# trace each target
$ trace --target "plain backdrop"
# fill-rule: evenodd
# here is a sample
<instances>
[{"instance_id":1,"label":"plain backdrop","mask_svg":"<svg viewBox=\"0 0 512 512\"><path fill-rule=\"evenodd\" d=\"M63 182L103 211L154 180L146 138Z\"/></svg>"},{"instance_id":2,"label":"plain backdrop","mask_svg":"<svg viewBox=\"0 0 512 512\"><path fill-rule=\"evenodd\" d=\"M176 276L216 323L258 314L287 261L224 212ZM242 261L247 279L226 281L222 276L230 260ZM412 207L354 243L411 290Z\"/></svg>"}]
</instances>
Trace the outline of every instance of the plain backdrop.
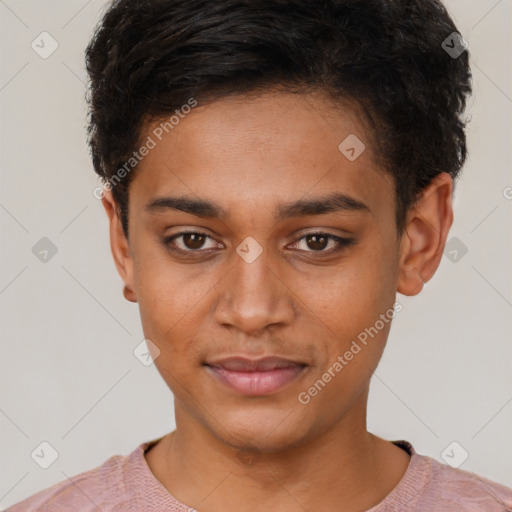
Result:
<instances>
[{"instance_id":1,"label":"plain backdrop","mask_svg":"<svg viewBox=\"0 0 512 512\"><path fill-rule=\"evenodd\" d=\"M173 398L154 366L145 366L132 354L143 338L137 305L125 301L110 251L107 218L102 206L92 193L98 182L91 165L85 134L86 120L84 50L105 5L104 0L0 0L1 39L0 52L1 273L0 278L1 335L0 425L1 437L0 508L7 507L52 484L99 465L114 454L128 454L139 444L174 430ZM418 452L442 461L443 450L455 440L470 455L460 467L512 487L511 290L511 151L511 0L450 0L446 4L470 48L475 92L467 110L472 119L467 129L470 155L455 192L455 220L448 238L450 245L435 276L417 297L396 296L404 308L395 318L385 353L371 385L368 416L368 430L389 440L404 439L411 441ZM58 452L58 458L47 470L40 467L30 455L46 441ZM48 58L42 58L30 44L46 31L59 46ZM46 262L41 260L41 246L48 250ZM46 36L46 51L51 50L51 40Z\"/></svg>"}]
</instances>

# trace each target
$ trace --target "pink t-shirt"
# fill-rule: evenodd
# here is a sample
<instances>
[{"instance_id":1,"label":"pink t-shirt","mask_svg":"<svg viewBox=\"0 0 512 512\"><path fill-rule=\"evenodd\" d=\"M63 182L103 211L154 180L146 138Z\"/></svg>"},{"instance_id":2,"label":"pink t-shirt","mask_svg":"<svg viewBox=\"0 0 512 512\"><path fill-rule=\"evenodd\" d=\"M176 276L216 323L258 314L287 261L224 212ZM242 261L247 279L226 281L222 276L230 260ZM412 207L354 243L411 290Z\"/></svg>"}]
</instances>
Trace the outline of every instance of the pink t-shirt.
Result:
<instances>
[{"instance_id":1,"label":"pink t-shirt","mask_svg":"<svg viewBox=\"0 0 512 512\"><path fill-rule=\"evenodd\" d=\"M115 455L105 461L102 465L45 489L9 508L6 512L172 512L198 512L174 498L156 478L148 466L143 453L161 438L143 443L127 456ZM392 441L411 455L410 463L401 480L386 498L366 512L512 512L512 489L469 472L442 464L432 458L416 453L409 441Z\"/></svg>"}]
</instances>

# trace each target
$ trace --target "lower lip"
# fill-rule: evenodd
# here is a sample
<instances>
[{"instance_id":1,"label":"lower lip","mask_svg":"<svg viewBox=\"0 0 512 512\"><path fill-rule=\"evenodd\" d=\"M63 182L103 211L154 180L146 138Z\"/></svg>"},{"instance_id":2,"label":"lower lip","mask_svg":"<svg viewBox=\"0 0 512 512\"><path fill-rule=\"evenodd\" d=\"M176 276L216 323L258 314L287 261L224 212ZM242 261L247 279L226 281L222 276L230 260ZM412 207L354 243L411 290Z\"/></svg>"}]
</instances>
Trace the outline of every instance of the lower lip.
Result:
<instances>
[{"instance_id":1,"label":"lower lip","mask_svg":"<svg viewBox=\"0 0 512 512\"><path fill-rule=\"evenodd\" d=\"M297 378L308 367L304 366L296 366L266 371L233 371L220 367L216 367L207 365L207 368L218 378L229 387L234 390L245 395L254 396L266 395L276 391L285 385Z\"/></svg>"}]
</instances>

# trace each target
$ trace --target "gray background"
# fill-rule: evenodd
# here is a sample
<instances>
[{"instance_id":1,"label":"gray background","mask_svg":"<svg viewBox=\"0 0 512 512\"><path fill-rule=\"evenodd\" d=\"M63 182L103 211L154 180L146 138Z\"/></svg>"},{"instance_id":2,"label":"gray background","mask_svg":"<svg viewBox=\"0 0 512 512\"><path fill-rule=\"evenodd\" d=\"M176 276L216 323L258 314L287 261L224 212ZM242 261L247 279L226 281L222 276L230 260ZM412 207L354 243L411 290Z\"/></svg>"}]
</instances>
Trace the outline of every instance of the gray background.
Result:
<instances>
[{"instance_id":1,"label":"gray background","mask_svg":"<svg viewBox=\"0 0 512 512\"><path fill-rule=\"evenodd\" d=\"M130 453L139 443L162 435L174 428L172 397L153 365L146 367L132 354L143 338L137 305L125 301L110 251L107 220L102 205L91 193L98 184L86 148L83 51L105 4L104 0L42 1L0 0L1 37L0 104L1 193L0 202L1 244L0 298L2 327L1 340L0 421L1 441L0 508L6 507L50 485L103 463L110 455ZM511 142L511 0L451 0L446 3L470 48L475 90L467 112L473 117L468 129L470 156L455 194L455 221L448 239L469 251L455 262L445 255L437 273L418 297L396 296L404 307L394 321L386 352L371 384L368 429L386 439L408 439L418 451L442 461L441 452L455 440L470 454L461 467L512 487L511 296L511 199ZM60 46L51 56L44 60L30 46L42 31L48 31ZM30 454L45 440L58 451L58 459L47 469L40 468ZM45 236L57 247L57 253L42 263L31 249Z\"/></svg>"}]
</instances>

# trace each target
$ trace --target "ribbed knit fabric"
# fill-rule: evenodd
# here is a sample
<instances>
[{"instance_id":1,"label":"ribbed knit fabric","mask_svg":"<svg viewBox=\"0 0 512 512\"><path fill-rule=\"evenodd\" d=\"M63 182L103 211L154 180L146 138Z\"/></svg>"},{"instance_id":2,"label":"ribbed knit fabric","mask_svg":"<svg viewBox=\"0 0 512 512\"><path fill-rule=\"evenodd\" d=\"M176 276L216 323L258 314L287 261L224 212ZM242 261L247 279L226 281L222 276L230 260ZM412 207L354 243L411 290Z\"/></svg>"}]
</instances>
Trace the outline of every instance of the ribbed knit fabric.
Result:
<instances>
[{"instance_id":1,"label":"ribbed knit fabric","mask_svg":"<svg viewBox=\"0 0 512 512\"><path fill-rule=\"evenodd\" d=\"M5 512L197 512L196 510L180 502L170 494L152 473L144 457L144 452L160 439L156 439L141 444L128 456L114 455L100 466L63 481L37 493L10 508ZM401 480L385 499L366 512L512 512L512 489L469 472L442 464L430 457L418 454L408 441L392 441L411 455L410 463Z\"/></svg>"}]
</instances>

